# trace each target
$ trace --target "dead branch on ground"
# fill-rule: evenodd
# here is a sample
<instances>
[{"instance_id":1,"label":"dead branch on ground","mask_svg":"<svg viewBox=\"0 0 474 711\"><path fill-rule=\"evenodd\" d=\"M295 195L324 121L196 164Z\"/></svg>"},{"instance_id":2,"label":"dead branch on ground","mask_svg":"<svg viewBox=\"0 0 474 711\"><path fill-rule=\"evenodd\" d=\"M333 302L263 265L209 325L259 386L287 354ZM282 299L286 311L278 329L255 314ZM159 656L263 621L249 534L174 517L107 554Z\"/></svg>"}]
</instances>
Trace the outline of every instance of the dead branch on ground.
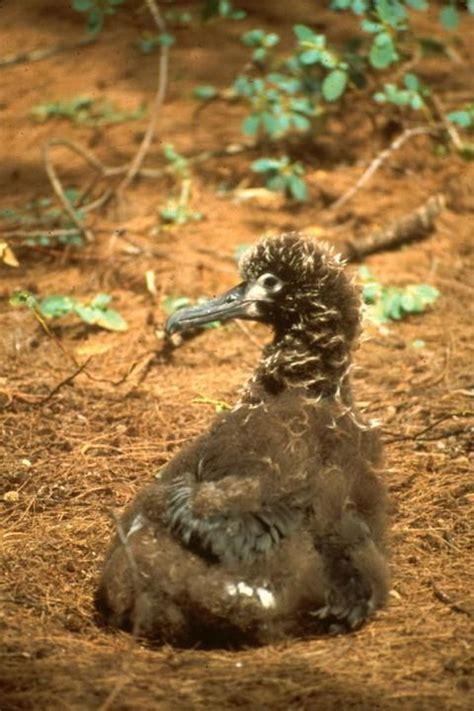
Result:
<instances>
[{"instance_id":1,"label":"dead branch on ground","mask_svg":"<svg viewBox=\"0 0 474 711\"><path fill-rule=\"evenodd\" d=\"M444 592L439 588L433 580L430 580L430 585L433 591L434 597L441 602L446 605L454 612L460 613L466 615L472 619L474 616L470 610L455 602Z\"/></svg>"},{"instance_id":2,"label":"dead branch on ground","mask_svg":"<svg viewBox=\"0 0 474 711\"><path fill-rule=\"evenodd\" d=\"M107 167L89 151L81 146L65 139L50 139L43 148L43 159L46 171L54 192L62 206L73 222L89 242L93 239L93 232L84 225L67 199L60 180L49 156L50 147L63 145L78 153L87 161L104 177L126 173L116 188L109 187L99 198L87 206L86 211L92 211L106 204L113 197L122 198L124 192L140 171L143 162L149 150L155 133L159 115L165 96L168 79L168 69L169 47L162 42L160 52L158 79L158 83L148 125L143 139L135 155L129 163L116 169ZM146 3L156 25L161 33L165 32L166 26L155 0L146 0Z\"/></svg>"},{"instance_id":3,"label":"dead branch on ground","mask_svg":"<svg viewBox=\"0 0 474 711\"><path fill-rule=\"evenodd\" d=\"M0 58L0 69L17 64L42 60L50 57L56 54L66 51L72 51L91 44L95 42L97 38L94 34L83 38L77 42L69 43L60 43L47 48L12 54Z\"/></svg>"},{"instance_id":4,"label":"dead branch on ground","mask_svg":"<svg viewBox=\"0 0 474 711\"><path fill-rule=\"evenodd\" d=\"M435 220L446 204L444 195L438 194L429 198L423 205L384 228L361 238L347 240L342 250L343 256L350 262L356 261L376 252L393 248L428 236L434 228Z\"/></svg>"}]
</instances>

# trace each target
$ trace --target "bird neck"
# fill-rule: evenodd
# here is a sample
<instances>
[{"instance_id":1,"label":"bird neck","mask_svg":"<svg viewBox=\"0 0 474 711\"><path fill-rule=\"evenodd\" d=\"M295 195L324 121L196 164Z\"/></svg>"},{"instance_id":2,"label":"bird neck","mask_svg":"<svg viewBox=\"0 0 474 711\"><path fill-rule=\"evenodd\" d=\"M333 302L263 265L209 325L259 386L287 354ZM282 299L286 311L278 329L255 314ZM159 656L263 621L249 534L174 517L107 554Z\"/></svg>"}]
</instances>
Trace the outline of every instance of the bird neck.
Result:
<instances>
[{"instance_id":1,"label":"bird neck","mask_svg":"<svg viewBox=\"0 0 474 711\"><path fill-rule=\"evenodd\" d=\"M319 398L335 398L350 406L352 400L350 380L348 374L351 358L351 349L352 343L348 343L344 333L335 328L337 324L328 317L325 322L318 320L316 328L312 328L302 322L281 333L276 332L273 342L264 348L260 362L254 374L243 393L242 401L257 402L269 395L275 395L287 388L305 389L310 397Z\"/></svg>"}]
</instances>

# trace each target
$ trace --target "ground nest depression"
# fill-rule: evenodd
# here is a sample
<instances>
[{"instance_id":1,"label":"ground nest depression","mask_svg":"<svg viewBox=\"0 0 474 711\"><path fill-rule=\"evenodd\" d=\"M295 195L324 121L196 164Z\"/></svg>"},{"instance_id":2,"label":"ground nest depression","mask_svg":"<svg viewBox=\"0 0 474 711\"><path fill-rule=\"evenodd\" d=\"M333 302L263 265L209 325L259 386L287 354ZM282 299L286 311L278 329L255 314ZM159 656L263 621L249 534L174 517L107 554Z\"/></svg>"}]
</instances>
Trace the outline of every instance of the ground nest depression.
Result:
<instances>
[{"instance_id":1,"label":"ground nest depression","mask_svg":"<svg viewBox=\"0 0 474 711\"><path fill-rule=\"evenodd\" d=\"M473 709L472 517L474 488L469 468L472 440L472 279L474 187L473 165L452 151L443 158L434 155L428 136L415 136L390 158L340 212L327 206L356 182L368 164L391 140L360 111L348 112L347 121L312 144L308 172L310 200L299 208L278 199L239 200L215 192L219 183L248 188L248 156L238 155L210 159L194 174L192 203L206 218L152 235L157 210L170 188L166 177L135 182L118 208L96 214L93 241L80 249L42 246L17 248L18 268L0 262L0 378L2 554L0 709L334 709ZM119 511L168 459L212 420L217 406L232 402L252 369L268 334L263 326L231 324L204 332L168 354L163 352L164 298L171 295L196 298L221 292L236 283L235 249L266 234L298 229L341 246L407 215L438 193L447 202L428 238L369 256L365 262L379 283L398 286L426 283L438 288L439 300L423 314L389 324L386 331L368 323L355 358L354 389L365 418L380 421L385 442L385 477L390 493L392 590L388 606L356 634L283 643L250 650L149 648L124 633L107 632L96 625L92 600L101 562L114 525L109 512ZM143 14L137 13L131 22L117 21L94 44L39 61L8 65L3 71L0 206L20 210L28 202L52 195L40 153L42 142L56 134L90 146L108 164L122 165L136 152L148 118L100 129L66 122L33 124L27 111L46 98L104 92L130 110L154 95L157 55L141 56L133 47ZM147 157L149 165L161 165L163 144L171 141L182 153L218 149L236 140L242 115L238 106L217 104L198 114L190 93L197 83L226 87L242 66L238 34L258 24L254 19L213 33L182 28L172 59L169 92L161 113L158 133ZM67 7L41 0L1 4L4 55L80 38L84 20ZM65 294L85 300L106 292L129 325L127 333L110 332L90 326L71 315L51 323L47 334L29 309L13 309L8 298L19 288L38 295ZM464 48L461 64L428 64L441 92L472 91L472 49ZM284 34L294 22L311 22L313 9L299 1L286 11L261 2L259 22ZM86 186L90 170L74 155L57 153L63 183ZM328 22L332 16L324 9L317 21ZM149 271L154 271L156 290L150 288Z\"/></svg>"}]
</instances>

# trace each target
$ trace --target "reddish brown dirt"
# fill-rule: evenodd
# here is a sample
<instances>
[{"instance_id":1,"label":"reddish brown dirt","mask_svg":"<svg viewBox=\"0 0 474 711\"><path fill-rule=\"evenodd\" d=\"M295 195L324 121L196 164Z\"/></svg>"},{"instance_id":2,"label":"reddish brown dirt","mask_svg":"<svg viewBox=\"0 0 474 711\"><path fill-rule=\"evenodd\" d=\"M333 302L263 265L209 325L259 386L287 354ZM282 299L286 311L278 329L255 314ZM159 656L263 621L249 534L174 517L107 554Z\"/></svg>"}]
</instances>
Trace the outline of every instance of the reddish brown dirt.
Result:
<instances>
[{"instance_id":1,"label":"reddish brown dirt","mask_svg":"<svg viewBox=\"0 0 474 711\"><path fill-rule=\"evenodd\" d=\"M472 579L469 566L474 488L469 473L470 398L473 393L469 337L472 332L472 239L474 182L473 167L456 156L434 157L427 137L416 138L389 161L336 219L325 208L325 195L338 196L357 179L367 161L388 143L366 118L371 107L363 97L347 109L347 118L309 148L306 156L312 200L304 207L291 209L283 204L236 203L216 196L216 184L248 179L247 157L211 161L197 171L192 204L206 213L206 220L151 237L148 232L172 185L165 180L143 181L131 190L121 213L96 218L97 242L78 252L19 251L20 268L0 267L0 365L1 445L4 591L2 595L1 709L333 709L472 709ZM213 406L194 402L198 395L231 402L259 356L256 344L269 335L258 326L250 326L252 341L235 324L209 332L178 349L170 363L150 362L149 354L160 348L153 325L162 323L161 295L184 294L193 297L220 291L235 282L235 267L229 258L238 244L254 241L261 233L304 228L336 242L365 232L404 214L441 190L448 195L448 205L429 240L366 260L379 281L389 284L429 282L442 293L432 311L391 326L388 336L370 330L357 354L356 391L366 417L383 419L386 441L386 479L393 504L392 550L393 592L389 606L357 634L234 652L145 648L124 635L104 632L94 623L92 597L100 563L113 527L107 511L120 508L182 444L205 427L215 414ZM141 57L132 46L139 28L152 28L145 11L116 19L93 47L2 70L1 206L16 207L50 193L40 156L40 143L57 134L91 145L108 165L123 162L133 154L147 120L98 130L58 122L33 125L26 114L35 102L90 92L107 95L128 108L151 98L156 78L156 56ZM178 44L172 51L169 93L148 164L161 165L161 142L173 142L182 151L221 147L237 139L241 109L217 104L193 119L195 104L189 97L192 86L203 82L226 86L242 63L244 55L237 39L243 29L262 25L288 36L294 21L312 22L315 10L311 2L278 3L259 3L259 19L178 30ZM42 405L31 404L74 371L74 366L28 312L10 308L7 297L17 288L89 297L101 290L110 293L131 327L127 334L106 333L67 319L53 328L58 342L81 362L93 355L88 370ZM83 21L62 2L26 1L1 3L2 54L79 38ZM430 59L423 71L451 103L472 91L472 50L462 46L459 64ZM87 168L60 150L56 158L65 182L87 183ZM145 270L154 268L160 297L153 302L145 287ZM318 21L331 27L332 15L318 9ZM121 227L138 250L112 232ZM426 341L423 350L412 347L414 338ZM335 35L351 29L340 20ZM136 369L120 384L115 384L134 365ZM437 25L424 19L424 32Z\"/></svg>"}]
</instances>

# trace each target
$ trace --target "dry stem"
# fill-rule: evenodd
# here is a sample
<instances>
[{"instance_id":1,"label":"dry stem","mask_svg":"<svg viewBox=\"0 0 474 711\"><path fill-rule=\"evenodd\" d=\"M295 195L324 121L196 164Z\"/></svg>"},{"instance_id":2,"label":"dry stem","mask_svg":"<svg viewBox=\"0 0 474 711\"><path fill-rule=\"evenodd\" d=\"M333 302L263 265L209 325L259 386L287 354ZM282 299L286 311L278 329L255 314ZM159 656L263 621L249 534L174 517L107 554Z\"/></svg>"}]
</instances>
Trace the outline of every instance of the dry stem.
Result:
<instances>
[{"instance_id":1,"label":"dry stem","mask_svg":"<svg viewBox=\"0 0 474 711\"><path fill-rule=\"evenodd\" d=\"M394 151L398 150L406 141L415 136L429 134L433 132L433 128L426 126L405 129L389 146L378 154L372 161L357 182L337 200L330 206L330 210L337 210L351 200L358 191L362 188Z\"/></svg>"}]
</instances>

